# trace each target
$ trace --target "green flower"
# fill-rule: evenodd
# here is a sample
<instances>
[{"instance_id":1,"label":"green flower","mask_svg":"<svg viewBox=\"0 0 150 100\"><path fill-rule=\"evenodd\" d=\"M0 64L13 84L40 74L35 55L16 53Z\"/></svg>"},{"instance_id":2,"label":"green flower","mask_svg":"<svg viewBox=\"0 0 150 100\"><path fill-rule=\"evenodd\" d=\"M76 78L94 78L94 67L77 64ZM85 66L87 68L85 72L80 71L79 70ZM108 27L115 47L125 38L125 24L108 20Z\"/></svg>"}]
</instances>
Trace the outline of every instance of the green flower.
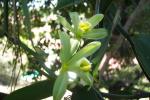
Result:
<instances>
[{"instance_id":1,"label":"green flower","mask_svg":"<svg viewBox=\"0 0 150 100\"><path fill-rule=\"evenodd\" d=\"M71 26L64 17L60 16L58 16L58 20L65 28L73 33L74 33L75 38L80 39L84 38L89 39L99 39L104 38L107 34L107 32L105 28L102 28L94 29L95 26L99 24L99 23L103 18L103 14L97 14L93 16L85 21L84 22L80 21L79 16L77 12L72 12L69 14L71 19L72 24Z\"/></svg>"},{"instance_id":2,"label":"green flower","mask_svg":"<svg viewBox=\"0 0 150 100\"><path fill-rule=\"evenodd\" d=\"M57 78L54 85L53 90L53 96L54 100L60 100L66 91L69 80L68 71L70 71L75 72L78 76L84 83L84 85L87 85L91 87L93 83L93 77L90 73L91 68L91 64L87 57L91 55L96 51L98 50L101 45L101 43L102 42L98 41L91 42L83 47L84 48L79 49L80 45L80 39L86 38L87 39L100 39L106 36L107 34L107 33L106 29L102 28L96 29L93 28L103 19L103 15L101 14L97 14L83 22L81 20L80 22L79 16L77 12L71 12L70 15L72 25L63 17L62 16L58 16L58 21L68 30L74 34L74 38L72 40L70 37L67 33L63 32L60 32L59 34L61 42L62 47L60 51L60 58L62 66L60 71L60 75Z\"/></svg>"}]
</instances>

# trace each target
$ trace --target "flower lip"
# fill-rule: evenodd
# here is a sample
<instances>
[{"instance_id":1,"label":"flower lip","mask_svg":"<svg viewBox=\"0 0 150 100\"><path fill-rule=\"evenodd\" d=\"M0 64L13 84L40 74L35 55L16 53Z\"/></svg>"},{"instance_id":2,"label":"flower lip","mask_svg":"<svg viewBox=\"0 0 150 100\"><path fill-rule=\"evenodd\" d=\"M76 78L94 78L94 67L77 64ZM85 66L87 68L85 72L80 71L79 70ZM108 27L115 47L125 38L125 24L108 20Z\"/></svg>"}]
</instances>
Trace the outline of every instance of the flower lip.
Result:
<instances>
[{"instance_id":1,"label":"flower lip","mask_svg":"<svg viewBox=\"0 0 150 100\"><path fill-rule=\"evenodd\" d=\"M83 71L87 72L91 70L91 63L85 58L84 57L81 61L80 65L80 69Z\"/></svg>"}]
</instances>

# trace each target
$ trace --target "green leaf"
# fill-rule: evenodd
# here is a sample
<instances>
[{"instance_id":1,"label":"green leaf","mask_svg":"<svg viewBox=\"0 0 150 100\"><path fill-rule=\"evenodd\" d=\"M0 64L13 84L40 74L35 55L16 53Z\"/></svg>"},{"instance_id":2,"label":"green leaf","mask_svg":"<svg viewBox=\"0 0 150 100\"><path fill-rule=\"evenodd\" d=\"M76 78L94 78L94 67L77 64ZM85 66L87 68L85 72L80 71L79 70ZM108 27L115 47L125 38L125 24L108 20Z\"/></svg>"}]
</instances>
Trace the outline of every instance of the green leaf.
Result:
<instances>
[{"instance_id":1,"label":"green leaf","mask_svg":"<svg viewBox=\"0 0 150 100\"><path fill-rule=\"evenodd\" d=\"M103 28L99 28L101 29L93 29L90 31L86 33L82 36L83 38L92 39L101 39L107 36L107 30Z\"/></svg>"},{"instance_id":2,"label":"green leaf","mask_svg":"<svg viewBox=\"0 0 150 100\"><path fill-rule=\"evenodd\" d=\"M69 40L71 41L71 53L72 55L75 54L78 49L80 45L79 41L74 39Z\"/></svg>"},{"instance_id":3,"label":"green leaf","mask_svg":"<svg viewBox=\"0 0 150 100\"><path fill-rule=\"evenodd\" d=\"M60 16L58 16L58 21L68 30L72 32L73 30L73 29L66 19L64 17Z\"/></svg>"},{"instance_id":4,"label":"green leaf","mask_svg":"<svg viewBox=\"0 0 150 100\"><path fill-rule=\"evenodd\" d=\"M79 24L79 16L77 12L70 12L69 14L71 18L71 20L74 26L74 32L77 33Z\"/></svg>"},{"instance_id":5,"label":"green leaf","mask_svg":"<svg viewBox=\"0 0 150 100\"><path fill-rule=\"evenodd\" d=\"M82 0L58 0L57 7L56 5L56 10L59 9L61 9L72 5L80 3Z\"/></svg>"},{"instance_id":6,"label":"green leaf","mask_svg":"<svg viewBox=\"0 0 150 100\"><path fill-rule=\"evenodd\" d=\"M92 28L96 26L98 23L99 25L99 22L103 19L104 15L102 14L97 14L95 15L89 19L88 20L89 24L90 22L92 26Z\"/></svg>"},{"instance_id":7,"label":"green leaf","mask_svg":"<svg viewBox=\"0 0 150 100\"><path fill-rule=\"evenodd\" d=\"M60 53L60 57L62 62L64 63L68 61L72 55L71 54L70 47L71 49L70 39L69 35L65 34L67 33L62 32L60 33L59 34L60 38L62 47Z\"/></svg>"},{"instance_id":8,"label":"green leaf","mask_svg":"<svg viewBox=\"0 0 150 100\"><path fill-rule=\"evenodd\" d=\"M71 65L77 61L84 57L87 57L95 52L101 45L101 43L99 42L92 42L90 43L84 47L74 55L71 59L68 64Z\"/></svg>"},{"instance_id":9,"label":"green leaf","mask_svg":"<svg viewBox=\"0 0 150 100\"><path fill-rule=\"evenodd\" d=\"M43 80L45 81L41 81L25 87L17 90L8 95L4 100L40 100L46 98L50 96L52 96L52 90L54 83L54 81L53 80L49 81L50 80Z\"/></svg>"},{"instance_id":10,"label":"green leaf","mask_svg":"<svg viewBox=\"0 0 150 100\"><path fill-rule=\"evenodd\" d=\"M65 73L61 73L57 78L54 85L53 90L53 99L56 100L61 100L61 99L63 96L67 88L68 82L68 75L65 71Z\"/></svg>"},{"instance_id":11,"label":"green leaf","mask_svg":"<svg viewBox=\"0 0 150 100\"><path fill-rule=\"evenodd\" d=\"M133 37L132 36L132 40L134 44L136 55L137 58L142 68L146 73L149 78L150 78L150 44L149 46L150 40L150 36L148 33L147 35L143 34L138 34L140 35L137 35Z\"/></svg>"}]
</instances>

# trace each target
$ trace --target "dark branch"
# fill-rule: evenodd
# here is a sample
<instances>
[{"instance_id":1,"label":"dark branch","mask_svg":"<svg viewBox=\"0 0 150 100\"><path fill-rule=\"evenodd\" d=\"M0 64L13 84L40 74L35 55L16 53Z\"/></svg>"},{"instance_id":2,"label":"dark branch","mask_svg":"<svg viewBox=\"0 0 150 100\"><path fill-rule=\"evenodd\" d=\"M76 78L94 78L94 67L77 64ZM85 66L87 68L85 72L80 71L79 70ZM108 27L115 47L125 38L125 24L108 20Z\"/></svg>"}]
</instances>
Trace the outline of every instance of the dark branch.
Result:
<instances>
[{"instance_id":1,"label":"dark branch","mask_svg":"<svg viewBox=\"0 0 150 100\"><path fill-rule=\"evenodd\" d=\"M101 92L102 96L107 98L116 99L138 99L143 98L150 97L150 93L142 92L144 93L140 92L142 93L138 93L131 95L123 95L117 94L105 93Z\"/></svg>"},{"instance_id":2,"label":"dark branch","mask_svg":"<svg viewBox=\"0 0 150 100\"><path fill-rule=\"evenodd\" d=\"M143 10L146 4L147 5L150 1L150 0L140 0L139 4L138 5L134 11L129 17L125 25L124 24L124 28L127 32L129 29L138 18L141 13Z\"/></svg>"}]
</instances>

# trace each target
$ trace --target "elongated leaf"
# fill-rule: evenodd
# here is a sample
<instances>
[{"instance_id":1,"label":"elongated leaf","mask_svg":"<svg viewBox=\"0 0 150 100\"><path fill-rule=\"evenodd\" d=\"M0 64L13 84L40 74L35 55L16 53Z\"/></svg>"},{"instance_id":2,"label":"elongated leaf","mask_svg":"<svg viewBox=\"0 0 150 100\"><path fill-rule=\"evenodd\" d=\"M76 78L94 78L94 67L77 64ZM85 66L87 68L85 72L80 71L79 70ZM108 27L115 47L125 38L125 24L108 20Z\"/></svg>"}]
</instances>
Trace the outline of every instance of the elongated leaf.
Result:
<instances>
[{"instance_id":1,"label":"elongated leaf","mask_svg":"<svg viewBox=\"0 0 150 100\"><path fill-rule=\"evenodd\" d=\"M59 9L61 9L72 5L80 3L82 0L58 0L57 7L56 5L56 10Z\"/></svg>"},{"instance_id":2,"label":"elongated leaf","mask_svg":"<svg viewBox=\"0 0 150 100\"><path fill-rule=\"evenodd\" d=\"M66 19L64 17L60 16L58 16L58 21L68 30L72 32L73 30L73 29Z\"/></svg>"},{"instance_id":3,"label":"elongated leaf","mask_svg":"<svg viewBox=\"0 0 150 100\"><path fill-rule=\"evenodd\" d=\"M99 28L101 29L93 29L90 31L86 33L82 36L83 38L92 39L101 39L107 36L107 30L103 28Z\"/></svg>"},{"instance_id":4,"label":"elongated leaf","mask_svg":"<svg viewBox=\"0 0 150 100\"><path fill-rule=\"evenodd\" d=\"M70 59L71 55L71 51L70 50L71 46L70 42L70 38L67 34L62 32L63 33L59 33L60 38L62 46L60 54L61 61L64 63L68 61Z\"/></svg>"},{"instance_id":5,"label":"elongated leaf","mask_svg":"<svg viewBox=\"0 0 150 100\"><path fill-rule=\"evenodd\" d=\"M68 74L66 73L61 73L57 78L54 85L53 92L53 100L61 100L61 99L63 96L67 88L68 82Z\"/></svg>"},{"instance_id":6,"label":"elongated leaf","mask_svg":"<svg viewBox=\"0 0 150 100\"><path fill-rule=\"evenodd\" d=\"M72 56L75 52L76 53L77 49L78 51L79 45L80 45L78 40L72 39L71 40L71 52Z\"/></svg>"},{"instance_id":7,"label":"elongated leaf","mask_svg":"<svg viewBox=\"0 0 150 100\"><path fill-rule=\"evenodd\" d=\"M41 81L31 85L25 87L17 90L13 92L4 99L5 100L40 100L46 98L50 96L52 96L52 90L54 83L54 81L44 80L45 81Z\"/></svg>"},{"instance_id":8,"label":"elongated leaf","mask_svg":"<svg viewBox=\"0 0 150 100\"><path fill-rule=\"evenodd\" d=\"M77 33L79 24L79 16L77 12L70 12L69 14L71 18L71 20L74 26L74 32Z\"/></svg>"},{"instance_id":9,"label":"elongated leaf","mask_svg":"<svg viewBox=\"0 0 150 100\"><path fill-rule=\"evenodd\" d=\"M141 66L146 73L149 78L150 78L150 44L149 46L150 40L150 35L147 35L142 34L135 36L132 38L135 48L135 50L137 54L136 55L138 60L141 64Z\"/></svg>"},{"instance_id":10,"label":"elongated leaf","mask_svg":"<svg viewBox=\"0 0 150 100\"><path fill-rule=\"evenodd\" d=\"M83 48L73 56L69 62L69 65L71 65L75 62L79 60L84 57L87 57L95 52L101 45L101 43L99 42L92 42L90 43Z\"/></svg>"},{"instance_id":11,"label":"elongated leaf","mask_svg":"<svg viewBox=\"0 0 150 100\"><path fill-rule=\"evenodd\" d=\"M99 25L99 22L103 19L104 15L102 14L97 14L95 15L89 19L88 18L88 22L90 22L92 26L92 28L96 26L98 23Z\"/></svg>"}]
</instances>

